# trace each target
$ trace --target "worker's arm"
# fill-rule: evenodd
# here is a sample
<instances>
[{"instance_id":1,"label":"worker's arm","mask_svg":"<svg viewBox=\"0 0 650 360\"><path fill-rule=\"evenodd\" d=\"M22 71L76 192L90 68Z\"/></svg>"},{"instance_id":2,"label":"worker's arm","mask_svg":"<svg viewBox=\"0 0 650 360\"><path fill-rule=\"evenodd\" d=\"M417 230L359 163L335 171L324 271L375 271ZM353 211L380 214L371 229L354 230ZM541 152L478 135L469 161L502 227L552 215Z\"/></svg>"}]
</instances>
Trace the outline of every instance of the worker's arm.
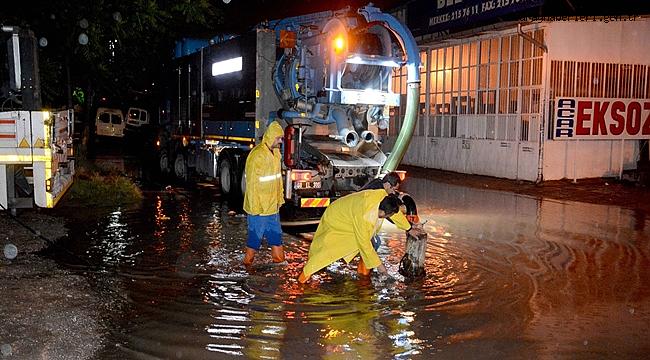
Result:
<instances>
[{"instance_id":1,"label":"worker's arm","mask_svg":"<svg viewBox=\"0 0 650 360\"><path fill-rule=\"evenodd\" d=\"M405 231L409 231L411 229L411 225L402 211L400 210L389 218L390 221L394 224L400 229Z\"/></svg>"}]
</instances>

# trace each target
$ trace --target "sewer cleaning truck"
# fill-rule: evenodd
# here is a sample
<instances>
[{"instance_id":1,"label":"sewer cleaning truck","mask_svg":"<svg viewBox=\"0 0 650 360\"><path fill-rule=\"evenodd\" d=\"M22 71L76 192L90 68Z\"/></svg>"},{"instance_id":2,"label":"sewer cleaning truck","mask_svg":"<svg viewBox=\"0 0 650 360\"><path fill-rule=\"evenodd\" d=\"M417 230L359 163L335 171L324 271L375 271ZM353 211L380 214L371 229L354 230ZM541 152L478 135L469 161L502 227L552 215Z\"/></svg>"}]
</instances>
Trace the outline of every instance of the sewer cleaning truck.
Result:
<instances>
[{"instance_id":1,"label":"sewer cleaning truck","mask_svg":"<svg viewBox=\"0 0 650 360\"><path fill-rule=\"evenodd\" d=\"M3 66L0 75L2 79L0 87L0 210L9 210L13 212L19 208L30 208L34 206L48 208L54 207L71 185L74 177L73 140L74 110L46 109L42 107L39 75L37 42L32 31L12 26L2 26L0 33L0 62Z\"/></svg>"},{"instance_id":2,"label":"sewer cleaning truck","mask_svg":"<svg viewBox=\"0 0 650 360\"><path fill-rule=\"evenodd\" d=\"M283 226L316 223L329 204L342 196L357 191L372 179L396 169L408 146L414 129L419 98L419 52L411 32L394 17L369 5L356 9L347 8L263 22L243 35L221 35L208 40L187 39L177 42L175 57L167 84L168 93L160 110L161 132L157 144L161 172L182 180L199 177L218 180L223 195L231 199L242 199L245 192L244 167L248 152L261 138L268 124L276 120L284 126L283 161L283 176L286 201L280 211ZM380 132L388 131L390 108L400 106L400 94L392 93L392 78L395 70L406 66L408 87L405 118L394 147L386 153L381 146Z\"/></svg>"}]
</instances>

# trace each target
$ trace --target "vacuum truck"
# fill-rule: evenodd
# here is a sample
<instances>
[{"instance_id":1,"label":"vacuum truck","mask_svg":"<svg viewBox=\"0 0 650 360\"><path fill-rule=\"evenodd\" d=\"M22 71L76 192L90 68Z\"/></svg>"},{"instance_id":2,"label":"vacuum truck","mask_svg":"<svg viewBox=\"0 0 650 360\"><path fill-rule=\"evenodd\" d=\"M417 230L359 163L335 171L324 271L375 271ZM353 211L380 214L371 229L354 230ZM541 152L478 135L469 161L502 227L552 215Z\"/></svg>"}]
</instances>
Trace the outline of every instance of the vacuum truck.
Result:
<instances>
[{"instance_id":1,"label":"vacuum truck","mask_svg":"<svg viewBox=\"0 0 650 360\"><path fill-rule=\"evenodd\" d=\"M168 93L160 110L161 132L157 144L161 171L183 181L197 177L218 180L223 195L231 199L242 199L245 192L244 167L248 152L261 138L268 124L277 120L284 126L283 161L283 176L286 201L280 212L283 226L317 223L326 206L340 197L359 190L365 184L384 173L395 170L402 158L413 133L419 98L419 52L411 32L394 17L369 5L356 9L347 8L264 22L242 35L221 35L207 40L187 39L177 42L175 57L167 84ZM406 115L394 148L386 152L382 149L380 135L388 130L390 108L400 106L400 95L392 92L392 78L395 70L405 66L407 71Z\"/></svg>"}]
</instances>

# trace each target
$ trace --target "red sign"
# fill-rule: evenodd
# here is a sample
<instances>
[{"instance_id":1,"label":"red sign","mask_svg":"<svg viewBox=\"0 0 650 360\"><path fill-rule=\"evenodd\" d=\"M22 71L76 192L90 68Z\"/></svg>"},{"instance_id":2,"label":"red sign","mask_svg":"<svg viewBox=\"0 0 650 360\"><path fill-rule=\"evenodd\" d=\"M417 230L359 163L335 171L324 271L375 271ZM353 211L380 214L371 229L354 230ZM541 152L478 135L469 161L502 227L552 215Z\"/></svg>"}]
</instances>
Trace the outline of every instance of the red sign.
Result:
<instances>
[{"instance_id":1,"label":"red sign","mask_svg":"<svg viewBox=\"0 0 650 360\"><path fill-rule=\"evenodd\" d=\"M601 98L570 98L562 97L555 100L553 139L558 140L583 139L633 139L650 138L650 99L623 99Z\"/></svg>"}]
</instances>

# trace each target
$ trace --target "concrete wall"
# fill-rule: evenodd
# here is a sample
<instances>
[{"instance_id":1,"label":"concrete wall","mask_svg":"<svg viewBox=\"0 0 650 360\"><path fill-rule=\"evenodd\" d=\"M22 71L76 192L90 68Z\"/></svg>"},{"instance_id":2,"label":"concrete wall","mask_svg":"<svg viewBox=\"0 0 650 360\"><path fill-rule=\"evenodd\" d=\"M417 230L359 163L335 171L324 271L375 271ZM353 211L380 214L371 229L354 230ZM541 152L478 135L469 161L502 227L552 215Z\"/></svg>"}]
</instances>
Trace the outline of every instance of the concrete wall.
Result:
<instances>
[{"instance_id":1,"label":"concrete wall","mask_svg":"<svg viewBox=\"0 0 650 360\"><path fill-rule=\"evenodd\" d=\"M548 55L549 60L564 60L587 61L610 63L643 64L648 64L650 56L650 18L637 21L620 21L614 22L586 21L552 22L547 25L545 33L545 40L549 50Z\"/></svg>"},{"instance_id":2,"label":"concrete wall","mask_svg":"<svg viewBox=\"0 0 650 360\"><path fill-rule=\"evenodd\" d=\"M404 164L428 168L432 168L462 173L482 175L530 181L536 181L538 174L538 157L539 151L537 143L478 139L446 138L414 136L407 152L402 162ZM384 151L390 151L394 143L395 137L387 138L383 146Z\"/></svg>"},{"instance_id":3,"label":"concrete wall","mask_svg":"<svg viewBox=\"0 0 650 360\"><path fill-rule=\"evenodd\" d=\"M543 180L573 179L603 177L618 177L621 173L621 164L623 170L636 169L636 162L639 157L639 140L633 140L592 140L570 141L559 141L547 140L544 146L543 163ZM623 157L621 158L621 147Z\"/></svg>"}]
</instances>

